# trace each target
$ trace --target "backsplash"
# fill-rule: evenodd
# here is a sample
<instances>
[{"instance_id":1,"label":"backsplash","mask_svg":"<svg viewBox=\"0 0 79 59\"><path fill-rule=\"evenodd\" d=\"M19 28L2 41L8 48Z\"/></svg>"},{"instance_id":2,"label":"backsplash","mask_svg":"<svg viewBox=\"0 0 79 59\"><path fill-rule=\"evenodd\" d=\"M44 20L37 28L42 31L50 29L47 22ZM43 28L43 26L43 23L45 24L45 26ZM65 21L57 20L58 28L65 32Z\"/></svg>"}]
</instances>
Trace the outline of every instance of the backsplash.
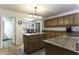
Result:
<instances>
[{"instance_id":1,"label":"backsplash","mask_svg":"<svg viewBox=\"0 0 79 59\"><path fill-rule=\"evenodd\" d=\"M66 27L54 27L52 28L45 28L42 30L51 30L62 31L66 31ZM79 26L72 26L72 31L78 32L79 30Z\"/></svg>"},{"instance_id":2,"label":"backsplash","mask_svg":"<svg viewBox=\"0 0 79 59\"><path fill-rule=\"evenodd\" d=\"M79 26L72 26L72 31L76 31L75 32L79 31Z\"/></svg>"},{"instance_id":3,"label":"backsplash","mask_svg":"<svg viewBox=\"0 0 79 59\"><path fill-rule=\"evenodd\" d=\"M43 28L43 30L51 30L62 31L66 31L66 27L54 27L52 28Z\"/></svg>"}]
</instances>

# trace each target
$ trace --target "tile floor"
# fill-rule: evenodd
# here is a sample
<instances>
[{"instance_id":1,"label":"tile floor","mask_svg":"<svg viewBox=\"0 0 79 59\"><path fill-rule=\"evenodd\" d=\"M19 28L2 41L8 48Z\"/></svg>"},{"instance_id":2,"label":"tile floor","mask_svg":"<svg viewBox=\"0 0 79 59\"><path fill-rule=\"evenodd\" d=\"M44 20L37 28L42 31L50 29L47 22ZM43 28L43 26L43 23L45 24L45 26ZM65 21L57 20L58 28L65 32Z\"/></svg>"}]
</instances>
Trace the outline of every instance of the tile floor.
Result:
<instances>
[{"instance_id":1,"label":"tile floor","mask_svg":"<svg viewBox=\"0 0 79 59\"><path fill-rule=\"evenodd\" d=\"M45 49L41 49L37 51L30 54L31 55L45 55Z\"/></svg>"},{"instance_id":2,"label":"tile floor","mask_svg":"<svg viewBox=\"0 0 79 59\"><path fill-rule=\"evenodd\" d=\"M7 41L3 41L3 48L7 48L13 46L14 44L13 45L12 40L5 40Z\"/></svg>"},{"instance_id":3,"label":"tile floor","mask_svg":"<svg viewBox=\"0 0 79 59\"><path fill-rule=\"evenodd\" d=\"M0 55L27 55L27 54L24 53L23 45L19 45L21 46L13 46L8 48L4 48L0 49ZM28 55L44 55L45 55L45 49L41 49L39 50L34 52Z\"/></svg>"}]
</instances>

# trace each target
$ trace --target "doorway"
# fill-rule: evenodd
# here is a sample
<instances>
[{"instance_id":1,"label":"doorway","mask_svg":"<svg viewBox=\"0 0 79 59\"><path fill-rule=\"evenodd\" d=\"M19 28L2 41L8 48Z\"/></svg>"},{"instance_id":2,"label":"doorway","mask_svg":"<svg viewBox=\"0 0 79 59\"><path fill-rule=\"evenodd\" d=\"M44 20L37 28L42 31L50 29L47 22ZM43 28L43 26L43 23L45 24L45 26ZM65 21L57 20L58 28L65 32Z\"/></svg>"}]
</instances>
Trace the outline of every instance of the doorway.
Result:
<instances>
[{"instance_id":1,"label":"doorway","mask_svg":"<svg viewBox=\"0 0 79 59\"><path fill-rule=\"evenodd\" d=\"M1 20L2 22L2 24L1 24L3 32L2 33L2 48L8 48L12 46L16 45L16 18L14 17L6 16L2 16Z\"/></svg>"},{"instance_id":2,"label":"doorway","mask_svg":"<svg viewBox=\"0 0 79 59\"><path fill-rule=\"evenodd\" d=\"M36 23L36 32L40 32L40 23Z\"/></svg>"}]
</instances>

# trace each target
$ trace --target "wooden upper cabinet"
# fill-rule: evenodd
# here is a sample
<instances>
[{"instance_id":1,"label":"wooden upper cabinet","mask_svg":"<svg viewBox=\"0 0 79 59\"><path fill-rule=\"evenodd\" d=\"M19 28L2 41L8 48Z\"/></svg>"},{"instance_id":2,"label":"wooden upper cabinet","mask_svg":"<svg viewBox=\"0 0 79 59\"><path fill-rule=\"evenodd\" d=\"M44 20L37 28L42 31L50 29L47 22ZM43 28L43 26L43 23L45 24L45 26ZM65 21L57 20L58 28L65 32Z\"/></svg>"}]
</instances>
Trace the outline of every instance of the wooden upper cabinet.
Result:
<instances>
[{"instance_id":1,"label":"wooden upper cabinet","mask_svg":"<svg viewBox=\"0 0 79 59\"><path fill-rule=\"evenodd\" d=\"M68 19L69 25L75 25L73 24L74 20L73 15L69 15L68 17L67 15Z\"/></svg>"},{"instance_id":2,"label":"wooden upper cabinet","mask_svg":"<svg viewBox=\"0 0 79 59\"><path fill-rule=\"evenodd\" d=\"M73 15L68 15L63 17L64 20L63 21L64 25L73 25Z\"/></svg>"},{"instance_id":3,"label":"wooden upper cabinet","mask_svg":"<svg viewBox=\"0 0 79 59\"><path fill-rule=\"evenodd\" d=\"M44 20L44 27L47 27L47 20Z\"/></svg>"},{"instance_id":4,"label":"wooden upper cabinet","mask_svg":"<svg viewBox=\"0 0 79 59\"><path fill-rule=\"evenodd\" d=\"M50 24L50 21L48 19L47 21L47 25L49 28Z\"/></svg>"},{"instance_id":5,"label":"wooden upper cabinet","mask_svg":"<svg viewBox=\"0 0 79 59\"><path fill-rule=\"evenodd\" d=\"M47 20L49 21L49 26L52 27L52 19Z\"/></svg>"},{"instance_id":6,"label":"wooden upper cabinet","mask_svg":"<svg viewBox=\"0 0 79 59\"><path fill-rule=\"evenodd\" d=\"M53 20L49 19L48 20L44 20L44 25L45 27L49 27L52 26L52 22L51 21Z\"/></svg>"},{"instance_id":7,"label":"wooden upper cabinet","mask_svg":"<svg viewBox=\"0 0 79 59\"><path fill-rule=\"evenodd\" d=\"M64 25L68 25L69 23L68 18L69 17L65 16L63 18L63 23Z\"/></svg>"},{"instance_id":8,"label":"wooden upper cabinet","mask_svg":"<svg viewBox=\"0 0 79 59\"><path fill-rule=\"evenodd\" d=\"M62 26L75 25L79 25L79 13L75 13L75 14L68 15L56 18L50 19L44 21L44 26L47 27L52 27L55 26L53 27L58 26Z\"/></svg>"},{"instance_id":9,"label":"wooden upper cabinet","mask_svg":"<svg viewBox=\"0 0 79 59\"><path fill-rule=\"evenodd\" d=\"M74 25L79 25L79 13L75 13L77 14L74 14Z\"/></svg>"},{"instance_id":10,"label":"wooden upper cabinet","mask_svg":"<svg viewBox=\"0 0 79 59\"><path fill-rule=\"evenodd\" d=\"M57 26L57 18L56 18L52 19L51 23L52 21L52 26Z\"/></svg>"},{"instance_id":11,"label":"wooden upper cabinet","mask_svg":"<svg viewBox=\"0 0 79 59\"><path fill-rule=\"evenodd\" d=\"M58 20L58 25L63 25L63 17L59 17Z\"/></svg>"}]
</instances>

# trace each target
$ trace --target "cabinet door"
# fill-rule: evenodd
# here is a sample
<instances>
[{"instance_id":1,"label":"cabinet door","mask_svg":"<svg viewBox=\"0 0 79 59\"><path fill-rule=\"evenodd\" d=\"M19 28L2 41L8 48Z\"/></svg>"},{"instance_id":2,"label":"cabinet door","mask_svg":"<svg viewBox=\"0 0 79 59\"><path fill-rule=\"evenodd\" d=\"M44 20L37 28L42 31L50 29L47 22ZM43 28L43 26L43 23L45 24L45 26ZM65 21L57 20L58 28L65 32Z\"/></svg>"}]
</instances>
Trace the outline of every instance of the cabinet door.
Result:
<instances>
[{"instance_id":1,"label":"cabinet door","mask_svg":"<svg viewBox=\"0 0 79 59\"><path fill-rule=\"evenodd\" d=\"M49 40L49 31L47 31L47 37Z\"/></svg>"},{"instance_id":2,"label":"cabinet door","mask_svg":"<svg viewBox=\"0 0 79 59\"><path fill-rule=\"evenodd\" d=\"M69 15L68 18L69 25L73 25L73 20L74 22L73 15Z\"/></svg>"},{"instance_id":3,"label":"cabinet door","mask_svg":"<svg viewBox=\"0 0 79 59\"><path fill-rule=\"evenodd\" d=\"M61 32L56 32L56 37L60 37L61 36Z\"/></svg>"},{"instance_id":4,"label":"cabinet door","mask_svg":"<svg viewBox=\"0 0 79 59\"><path fill-rule=\"evenodd\" d=\"M53 26L52 25L52 22L51 21L53 20L49 19L49 27Z\"/></svg>"},{"instance_id":5,"label":"cabinet door","mask_svg":"<svg viewBox=\"0 0 79 59\"><path fill-rule=\"evenodd\" d=\"M52 19L52 21L50 22L52 22L51 26L52 26L56 25L54 23L54 19Z\"/></svg>"},{"instance_id":6,"label":"cabinet door","mask_svg":"<svg viewBox=\"0 0 79 59\"><path fill-rule=\"evenodd\" d=\"M68 25L69 24L68 19L68 18L69 17L65 16L64 15L63 20L64 25Z\"/></svg>"},{"instance_id":7,"label":"cabinet door","mask_svg":"<svg viewBox=\"0 0 79 59\"><path fill-rule=\"evenodd\" d=\"M57 26L57 18L54 19L55 26Z\"/></svg>"},{"instance_id":8,"label":"cabinet door","mask_svg":"<svg viewBox=\"0 0 79 59\"><path fill-rule=\"evenodd\" d=\"M47 27L47 20L44 20L44 27Z\"/></svg>"},{"instance_id":9,"label":"cabinet door","mask_svg":"<svg viewBox=\"0 0 79 59\"><path fill-rule=\"evenodd\" d=\"M47 20L47 27L50 27L51 26L50 21L51 20Z\"/></svg>"},{"instance_id":10,"label":"cabinet door","mask_svg":"<svg viewBox=\"0 0 79 59\"><path fill-rule=\"evenodd\" d=\"M52 26L57 26L57 18L56 18L52 19L51 23L52 21Z\"/></svg>"},{"instance_id":11,"label":"cabinet door","mask_svg":"<svg viewBox=\"0 0 79 59\"><path fill-rule=\"evenodd\" d=\"M40 48L43 48L45 45L46 44L42 41L47 39L47 35L45 34L44 34L40 35L39 43L40 45L39 44Z\"/></svg>"},{"instance_id":12,"label":"cabinet door","mask_svg":"<svg viewBox=\"0 0 79 59\"><path fill-rule=\"evenodd\" d=\"M52 19L47 19L49 20L44 20L44 26L47 27L51 27L52 25Z\"/></svg>"},{"instance_id":13,"label":"cabinet door","mask_svg":"<svg viewBox=\"0 0 79 59\"><path fill-rule=\"evenodd\" d=\"M73 25L73 15L68 15L63 17L63 21L64 25Z\"/></svg>"},{"instance_id":14,"label":"cabinet door","mask_svg":"<svg viewBox=\"0 0 79 59\"><path fill-rule=\"evenodd\" d=\"M51 36L51 38L54 38L55 36L55 32L50 32Z\"/></svg>"},{"instance_id":15,"label":"cabinet door","mask_svg":"<svg viewBox=\"0 0 79 59\"><path fill-rule=\"evenodd\" d=\"M38 49L39 49L39 38L31 38L33 39L29 39L29 44L28 42L29 46L29 50L28 48L29 52L30 52L34 51Z\"/></svg>"},{"instance_id":16,"label":"cabinet door","mask_svg":"<svg viewBox=\"0 0 79 59\"><path fill-rule=\"evenodd\" d=\"M75 13L77 14L74 14L74 25L79 25L79 13Z\"/></svg>"},{"instance_id":17,"label":"cabinet door","mask_svg":"<svg viewBox=\"0 0 79 59\"><path fill-rule=\"evenodd\" d=\"M52 37L53 39L53 36L51 30L49 35L51 39Z\"/></svg>"},{"instance_id":18,"label":"cabinet door","mask_svg":"<svg viewBox=\"0 0 79 59\"><path fill-rule=\"evenodd\" d=\"M44 21L44 27L46 27L46 23L47 23L45 19Z\"/></svg>"},{"instance_id":19,"label":"cabinet door","mask_svg":"<svg viewBox=\"0 0 79 59\"><path fill-rule=\"evenodd\" d=\"M62 32L61 35L62 36L67 35L66 32Z\"/></svg>"},{"instance_id":20,"label":"cabinet door","mask_svg":"<svg viewBox=\"0 0 79 59\"><path fill-rule=\"evenodd\" d=\"M63 25L63 17L59 17L58 20L58 25Z\"/></svg>"}]
</instances>

